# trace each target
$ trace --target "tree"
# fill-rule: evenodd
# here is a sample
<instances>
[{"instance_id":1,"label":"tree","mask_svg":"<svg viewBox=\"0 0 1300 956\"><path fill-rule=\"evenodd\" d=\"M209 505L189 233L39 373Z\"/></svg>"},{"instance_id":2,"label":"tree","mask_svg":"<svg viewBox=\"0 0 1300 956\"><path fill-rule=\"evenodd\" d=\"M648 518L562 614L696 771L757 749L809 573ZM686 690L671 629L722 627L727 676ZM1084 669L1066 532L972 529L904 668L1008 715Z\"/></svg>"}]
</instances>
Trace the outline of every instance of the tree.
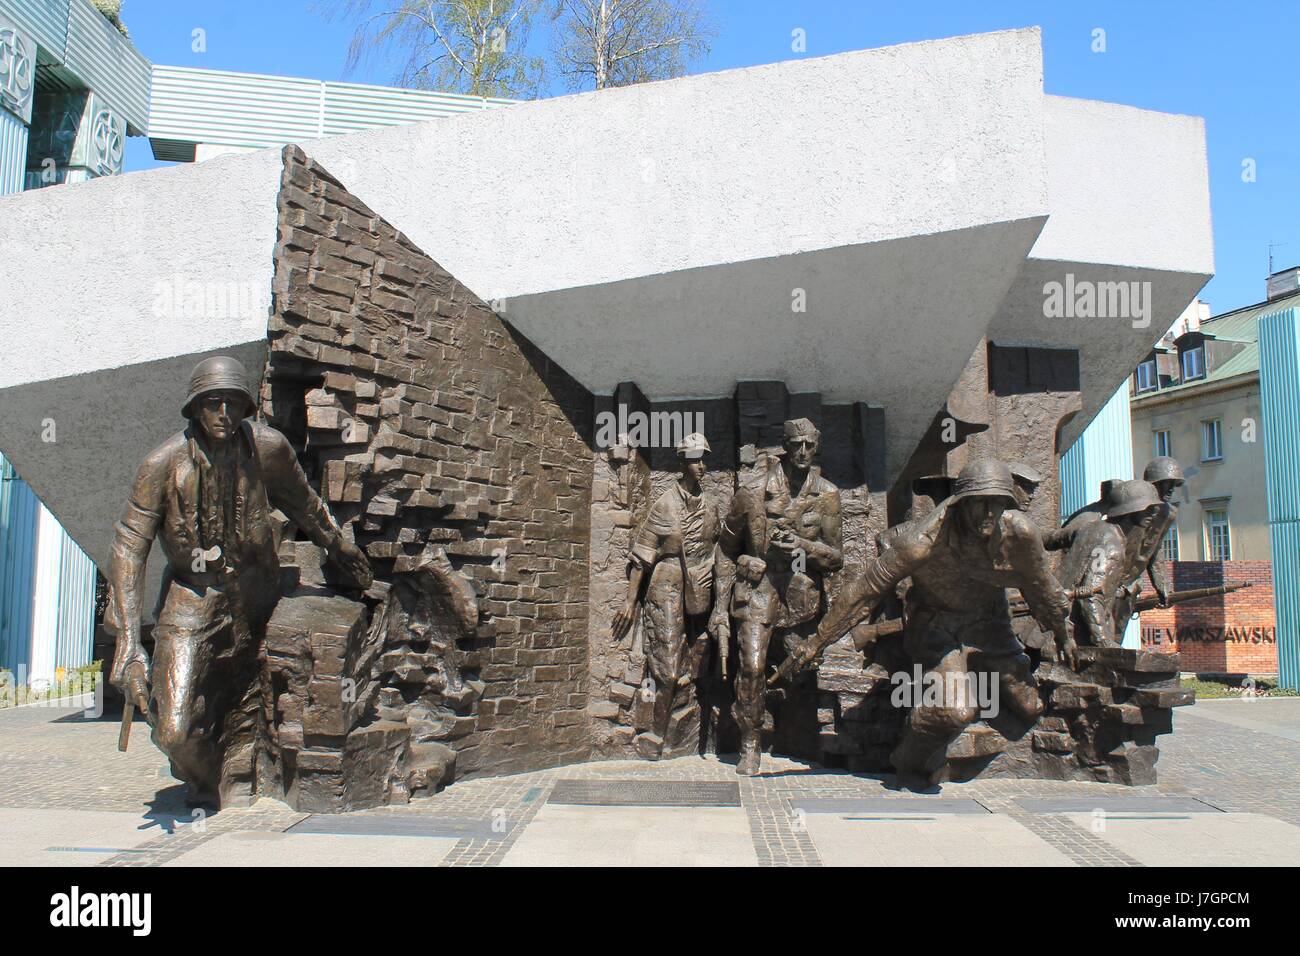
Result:
<instances>
[{"instance_id":1,"label":"tree","mask_svg":"<svg viewBox=\"0 0 1300 956\"><path fill-rule=\"evenodd\" d=\"M394 81L402 86L467 93L474 96L534 96L542 80L542 62L524 53L532 18L539 8L540 0L321 0L317 6L359 20L348 54L347 69L354 69L364 58L383 49L392 49L403 59Z\"/></svg>"},{"instance_id":2,"label":"tree","mask_svg":"<svg viewBox=\"0 0 1300 956\"><path fill-rule=\"evenodd\" d=\"M557 65L575 90L592 81L596 89L680 76L690 62L707 53L713 29L705 17L702 0L556 0L554 15L553 53Z\"/></svg>"}]
</instances>

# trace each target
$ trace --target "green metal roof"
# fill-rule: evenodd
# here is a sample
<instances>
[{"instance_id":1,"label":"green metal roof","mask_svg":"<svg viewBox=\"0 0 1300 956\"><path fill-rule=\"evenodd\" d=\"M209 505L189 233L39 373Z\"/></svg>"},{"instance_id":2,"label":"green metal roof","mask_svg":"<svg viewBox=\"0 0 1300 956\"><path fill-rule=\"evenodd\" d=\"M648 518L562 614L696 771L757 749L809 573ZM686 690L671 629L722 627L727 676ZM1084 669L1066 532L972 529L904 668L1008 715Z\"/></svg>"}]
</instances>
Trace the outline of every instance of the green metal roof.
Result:
<instances>
[{"instance_id":1,"label":"green metal roof","mask_svg":"<svg viewBox=\"0 0 1300 956\"><path fill-rule=\"evenodd\" d=\"M1246 347L1210 371L1205 377L1132 396L1135 401L1203 387L1249 373L1258 374L1260 367L1257 321L1260 316L1300 305L1300 291L1273 300L1259 303L1217 316L1202 322L1200 331L1214 340L1243 343Z\"/></svg>"}]
</instances>

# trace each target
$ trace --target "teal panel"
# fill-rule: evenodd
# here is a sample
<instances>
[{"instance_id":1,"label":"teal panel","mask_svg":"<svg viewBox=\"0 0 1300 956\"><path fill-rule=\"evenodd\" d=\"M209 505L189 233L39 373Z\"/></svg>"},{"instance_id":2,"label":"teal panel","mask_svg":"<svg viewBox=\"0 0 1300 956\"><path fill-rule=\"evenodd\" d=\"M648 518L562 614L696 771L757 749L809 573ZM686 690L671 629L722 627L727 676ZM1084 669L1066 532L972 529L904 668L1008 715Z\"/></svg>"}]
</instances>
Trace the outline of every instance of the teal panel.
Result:
<instances>
[{"instance_id":1,"label":"teal panel","mask_svg":"<svg viewBox=\"0 0 1300 956\"><path fill-rule=\"evenodd\" d=\"M28 128L22 121L6 110L0 109L0 195L22 192L26 165L28 142Z\"/></svg>"},{"instance_id":2,"label":"teal panel","mask_svg":"<svg viewBox=\"0 0 1300 956\"><path fill-rule=\"evenodd\" d=\"M1273 571L1280 682L1289 688L1300 689L1300 417L1296 416L1300 403L1300 310L1292 308L1259 317L1261 415L1264 439L1266 486Z\"/></svg>"},{"instance_id":3,"label":"teal panel","mask_svg":"<svg viewBox=\"0 0 1300 956\"><path fill-rule=\"evenodd\" d=\"M21 668L25 671L30 663L35 556L36 550L39 501L34 493L14 472L8 461L0 454L0 667L16 672Z\"/></svg>"},{"instance_id":4,"label":"teal panel","mask_svg":"<svg viewBox=\"0 0 1300 956\"><path fill-rule=\"evenodd\" d=\"M1101 482L1108 479L1131 479L1134 475L1128 389L1127 380L1106 403L1060 461L1061 495L1060 513L1065 517L1100 497Z\"/></svg>"},{"instance_id":5,"label":"teal panel","mask_svg":"<svg viewBox=\"0 0 1300 956\"><path fill-rule=\"evenodd\" d=\"M62 548L58 586L58 625L54 658L55 667L75 668L91 662L93 649L95 597L97 570L93 562L61 527L59 533Z\"/></svg>"}]
</instances>

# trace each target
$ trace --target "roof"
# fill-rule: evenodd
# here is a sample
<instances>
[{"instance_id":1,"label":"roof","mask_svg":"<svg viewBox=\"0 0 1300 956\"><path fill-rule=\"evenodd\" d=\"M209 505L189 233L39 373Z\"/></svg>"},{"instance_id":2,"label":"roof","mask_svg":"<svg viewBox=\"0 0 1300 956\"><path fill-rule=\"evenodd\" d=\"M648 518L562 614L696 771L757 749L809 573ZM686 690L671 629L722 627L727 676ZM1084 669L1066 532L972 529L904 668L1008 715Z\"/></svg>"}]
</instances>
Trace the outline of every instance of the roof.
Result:
<instances>
[{"instance_id":1,"label":"roof","mask_svg":"<svg viewBox=\"0 0 1300 956\"><path fill-rule=\"evenodd\" d=\"M1209 372L1206 377L1134 395L1134 401L1200 388L1251 373L1258 374L1260 366L1257 321L1259 317L1288 308L1300 307L1300 291L1291 294L1238 309L1204 321L1199 329L1207 338L1244 344L1244 348Z\"/></svg>"}]
</instances>

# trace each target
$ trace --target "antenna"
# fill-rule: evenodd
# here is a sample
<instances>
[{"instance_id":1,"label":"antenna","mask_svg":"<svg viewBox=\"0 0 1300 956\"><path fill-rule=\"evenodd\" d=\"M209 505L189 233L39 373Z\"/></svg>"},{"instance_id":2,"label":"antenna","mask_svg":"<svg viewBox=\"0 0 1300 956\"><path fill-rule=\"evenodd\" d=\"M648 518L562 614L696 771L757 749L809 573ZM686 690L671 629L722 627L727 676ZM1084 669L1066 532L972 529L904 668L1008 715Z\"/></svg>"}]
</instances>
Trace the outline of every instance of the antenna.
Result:
<instances>
[{"instance_id":1,"label":"antenna","mask_svg":"<svg viewBox=\"0 0 1300 956\"><path fill-rule=\"evenodd\" d=\"M1280 243L1276 242L1269 242L1267 247L1268 249L1268 276L1274 275L1274 262L1273 249L1290 244L1285 242Z\"/></svg>"}]
</instances>

